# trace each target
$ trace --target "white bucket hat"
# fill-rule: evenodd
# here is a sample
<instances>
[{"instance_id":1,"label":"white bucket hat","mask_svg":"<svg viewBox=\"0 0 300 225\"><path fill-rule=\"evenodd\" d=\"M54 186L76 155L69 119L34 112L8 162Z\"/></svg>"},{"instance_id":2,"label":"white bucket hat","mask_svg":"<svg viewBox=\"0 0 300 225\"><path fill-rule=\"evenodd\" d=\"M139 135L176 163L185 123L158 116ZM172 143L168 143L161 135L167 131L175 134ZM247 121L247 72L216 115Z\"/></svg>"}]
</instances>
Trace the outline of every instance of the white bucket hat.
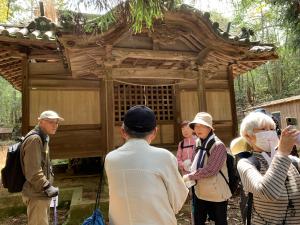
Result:
<instances>
[{"instance_id":1,"label":"white bucket hat","mask_svg":"<svg viewBox=\"0 0 300 225\"><path fill-rule=\"evenodd\" d=\"M59 114L54 111L48 110L43 112L42 112L38 118L38 120L47 119L57 119L61 121L64 121L64 119L58 115Z\"/></svg>"},{"instance_id":2,"label":"white bucket hat","mask_svg":"<svg viewBox=\"0 0 300 225\"><path fill-rule=\"evenodd\" d=\"M189 123L190 128L193 129L194 129L195 124L201 124L211 128L212 129L213 129L212 124L212 116L208 113L204 112L201 112L197 113L193 121Z\"/></svg>"}]
</instances>

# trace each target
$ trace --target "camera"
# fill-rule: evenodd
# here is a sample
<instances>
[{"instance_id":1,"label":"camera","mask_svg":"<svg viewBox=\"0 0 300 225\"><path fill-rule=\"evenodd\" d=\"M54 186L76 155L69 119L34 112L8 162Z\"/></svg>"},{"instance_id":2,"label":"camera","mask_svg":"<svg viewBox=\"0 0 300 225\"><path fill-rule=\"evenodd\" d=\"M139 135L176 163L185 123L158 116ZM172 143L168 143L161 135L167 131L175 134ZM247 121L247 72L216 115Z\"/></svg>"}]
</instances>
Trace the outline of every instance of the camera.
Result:
<instances>
[{"instance_id":1,"label":"camera","mask_svg":"<svg viewBox=\"0 0 300 225\"><path fill-rule=\"evenodd\" d=\"M287 126L289 126L293 129L298 129L297 126L298 125L297 118L293 117L286 117L286 122ZM300 144L300 133L297 137L296 144L298 147Z\"/></svg>"},{"instance_id":2,"label":"camera","mask_svg":"<svg viewBox=\"0 0 300 225\"><path fill-rule=\"evenodd\" d=\"M297 125L298 125L297 120L295 117L294 117L286 117L286 122L289 127L289 125L294 126L295 129Z\"/></svg>"}]
</instances>

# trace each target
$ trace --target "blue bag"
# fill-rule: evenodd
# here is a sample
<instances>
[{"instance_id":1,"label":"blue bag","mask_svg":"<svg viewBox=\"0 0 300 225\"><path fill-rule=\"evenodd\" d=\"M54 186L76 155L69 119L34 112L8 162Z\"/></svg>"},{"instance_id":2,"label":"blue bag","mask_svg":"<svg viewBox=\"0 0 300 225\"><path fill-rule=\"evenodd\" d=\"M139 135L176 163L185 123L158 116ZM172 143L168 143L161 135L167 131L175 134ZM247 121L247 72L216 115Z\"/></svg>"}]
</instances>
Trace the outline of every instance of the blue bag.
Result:
<instances>
[{"instance_id":1,"label":"blue bag","mask_svg":"<svg viewBox=\"0 0 300 225\"><path fill-rule=\"evenodd\" d=\"M91 216L84 221L82 225L105 225L105 223L102 215L99 209L96 209Z\"/></svg>"}]
</instances>

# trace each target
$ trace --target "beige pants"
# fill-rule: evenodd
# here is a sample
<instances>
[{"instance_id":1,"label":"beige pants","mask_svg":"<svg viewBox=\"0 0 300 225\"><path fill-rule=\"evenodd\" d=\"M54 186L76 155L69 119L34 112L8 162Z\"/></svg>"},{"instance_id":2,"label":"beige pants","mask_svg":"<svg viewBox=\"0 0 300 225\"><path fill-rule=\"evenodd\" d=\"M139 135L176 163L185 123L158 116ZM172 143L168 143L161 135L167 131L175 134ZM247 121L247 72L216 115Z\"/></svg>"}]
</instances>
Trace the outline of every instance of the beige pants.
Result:
<instances>
[{"instance_id":1,"label":"beige pants","mask_svg":"<svg viewBox=\"0 0 300 225\"><path fill-rule=\"evenodd\" d=\"M23 201L27 207L27 213L28 221L28 225L49 225L48 218L50 217L48 216L50 204L51 199L47 200L48 199L44 200L39 199L24 197L26 196L22 196Z\"/></svg>"}]
</instances>

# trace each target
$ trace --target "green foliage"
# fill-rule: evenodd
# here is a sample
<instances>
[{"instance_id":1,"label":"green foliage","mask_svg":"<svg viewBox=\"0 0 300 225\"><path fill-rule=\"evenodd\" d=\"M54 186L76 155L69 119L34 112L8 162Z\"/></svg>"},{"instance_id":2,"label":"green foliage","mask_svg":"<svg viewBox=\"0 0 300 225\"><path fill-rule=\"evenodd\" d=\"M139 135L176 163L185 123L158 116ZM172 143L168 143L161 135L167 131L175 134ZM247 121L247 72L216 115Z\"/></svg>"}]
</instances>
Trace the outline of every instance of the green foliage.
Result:
<instances>
[{"instance_id":1,"label":"green foliage","mask_svg":"<svg viewBox=\"0 0 300 225\"><path fill-rule=\"evenodd\" d=\"M292 96L300 94L300 78L299 73L300 67L299 63L300 59L300 52L295 50L296 48L295 39L299 40L295 34L294 30L280 18L283 9L279 7L279 5L274 6L269 0L262 1L254 0L236 0L235 2L236 14L234 20L234 25L250 27L257 33L256 38L263 43L272 43L279 46L277 50L279 56L278 60L269 62L256 69L238 77L235 80L236 105L240 109L244 109L264 102Z\"/></svg>"},{"instance_id":2,"label":"green foliage","mask_svg":"<svg viewBox=\"0 0 300 225\"><path fill-rule=\"evenodd\" d=\"M99 12L108 11L112 11L102 16L98 16L91 24L89 21L86 27L86 31L91 32L92 29L96 30L105 31L110 23L120 22L124 22L124 20L132 24L132 30L135 32L140 32L144 26L150 29L152 28L153 22L156 19L163 18L163 12L174 9L183 1L181 0L130 0L126 1L116 0L115 1L111 0L77 0L76 3L83 4L87 8L95 7ZM113 10L111 9L112 5L117 7Z\"/></svg>"},{"instance_id":3,"label":"green foliage","mask_svg":"<svg viewBox=\"0 0 300 225\"><path fill-rule=\"evenodd\" d=\"M249 16L249 9L256 8L257 12L261 12L265 18L259 17L262 21L260 22L263 27L265 21L263 20L266 18L273 21L273 26L279 26L285 29L289 29L291 33L290 34L291 41L293 44L293 50L297 50L300 46L300 1L298 0L239 0L232 0L237 10L236 22L241 21L245 22L242 17L247 13L249 18L255 19L255 17ZM265 24L270 27L270 24Z\"/></svg>"},{"instance_id":4,"label":"green foliage","mask_svg":"<svg viewBox=\"0 0 300 225\"><path fill-rule=\"evenodd\" d=\"M8 1L6 0L0 0L0 22L5 22L7 20L8 10Z\"/></svg>"},{"instance_id":5,"label":"green foliage","mask_svg":"<svg viewBox=\"0 0 300 225\"><path fill-rule=\"evenodd\" d=\"M0 126L10 127L14 127L20 123L21 111L21 93L13 88L9 83L0 76L0 106L1 104L0 111Z\"/></svg>"}]
</instances>

